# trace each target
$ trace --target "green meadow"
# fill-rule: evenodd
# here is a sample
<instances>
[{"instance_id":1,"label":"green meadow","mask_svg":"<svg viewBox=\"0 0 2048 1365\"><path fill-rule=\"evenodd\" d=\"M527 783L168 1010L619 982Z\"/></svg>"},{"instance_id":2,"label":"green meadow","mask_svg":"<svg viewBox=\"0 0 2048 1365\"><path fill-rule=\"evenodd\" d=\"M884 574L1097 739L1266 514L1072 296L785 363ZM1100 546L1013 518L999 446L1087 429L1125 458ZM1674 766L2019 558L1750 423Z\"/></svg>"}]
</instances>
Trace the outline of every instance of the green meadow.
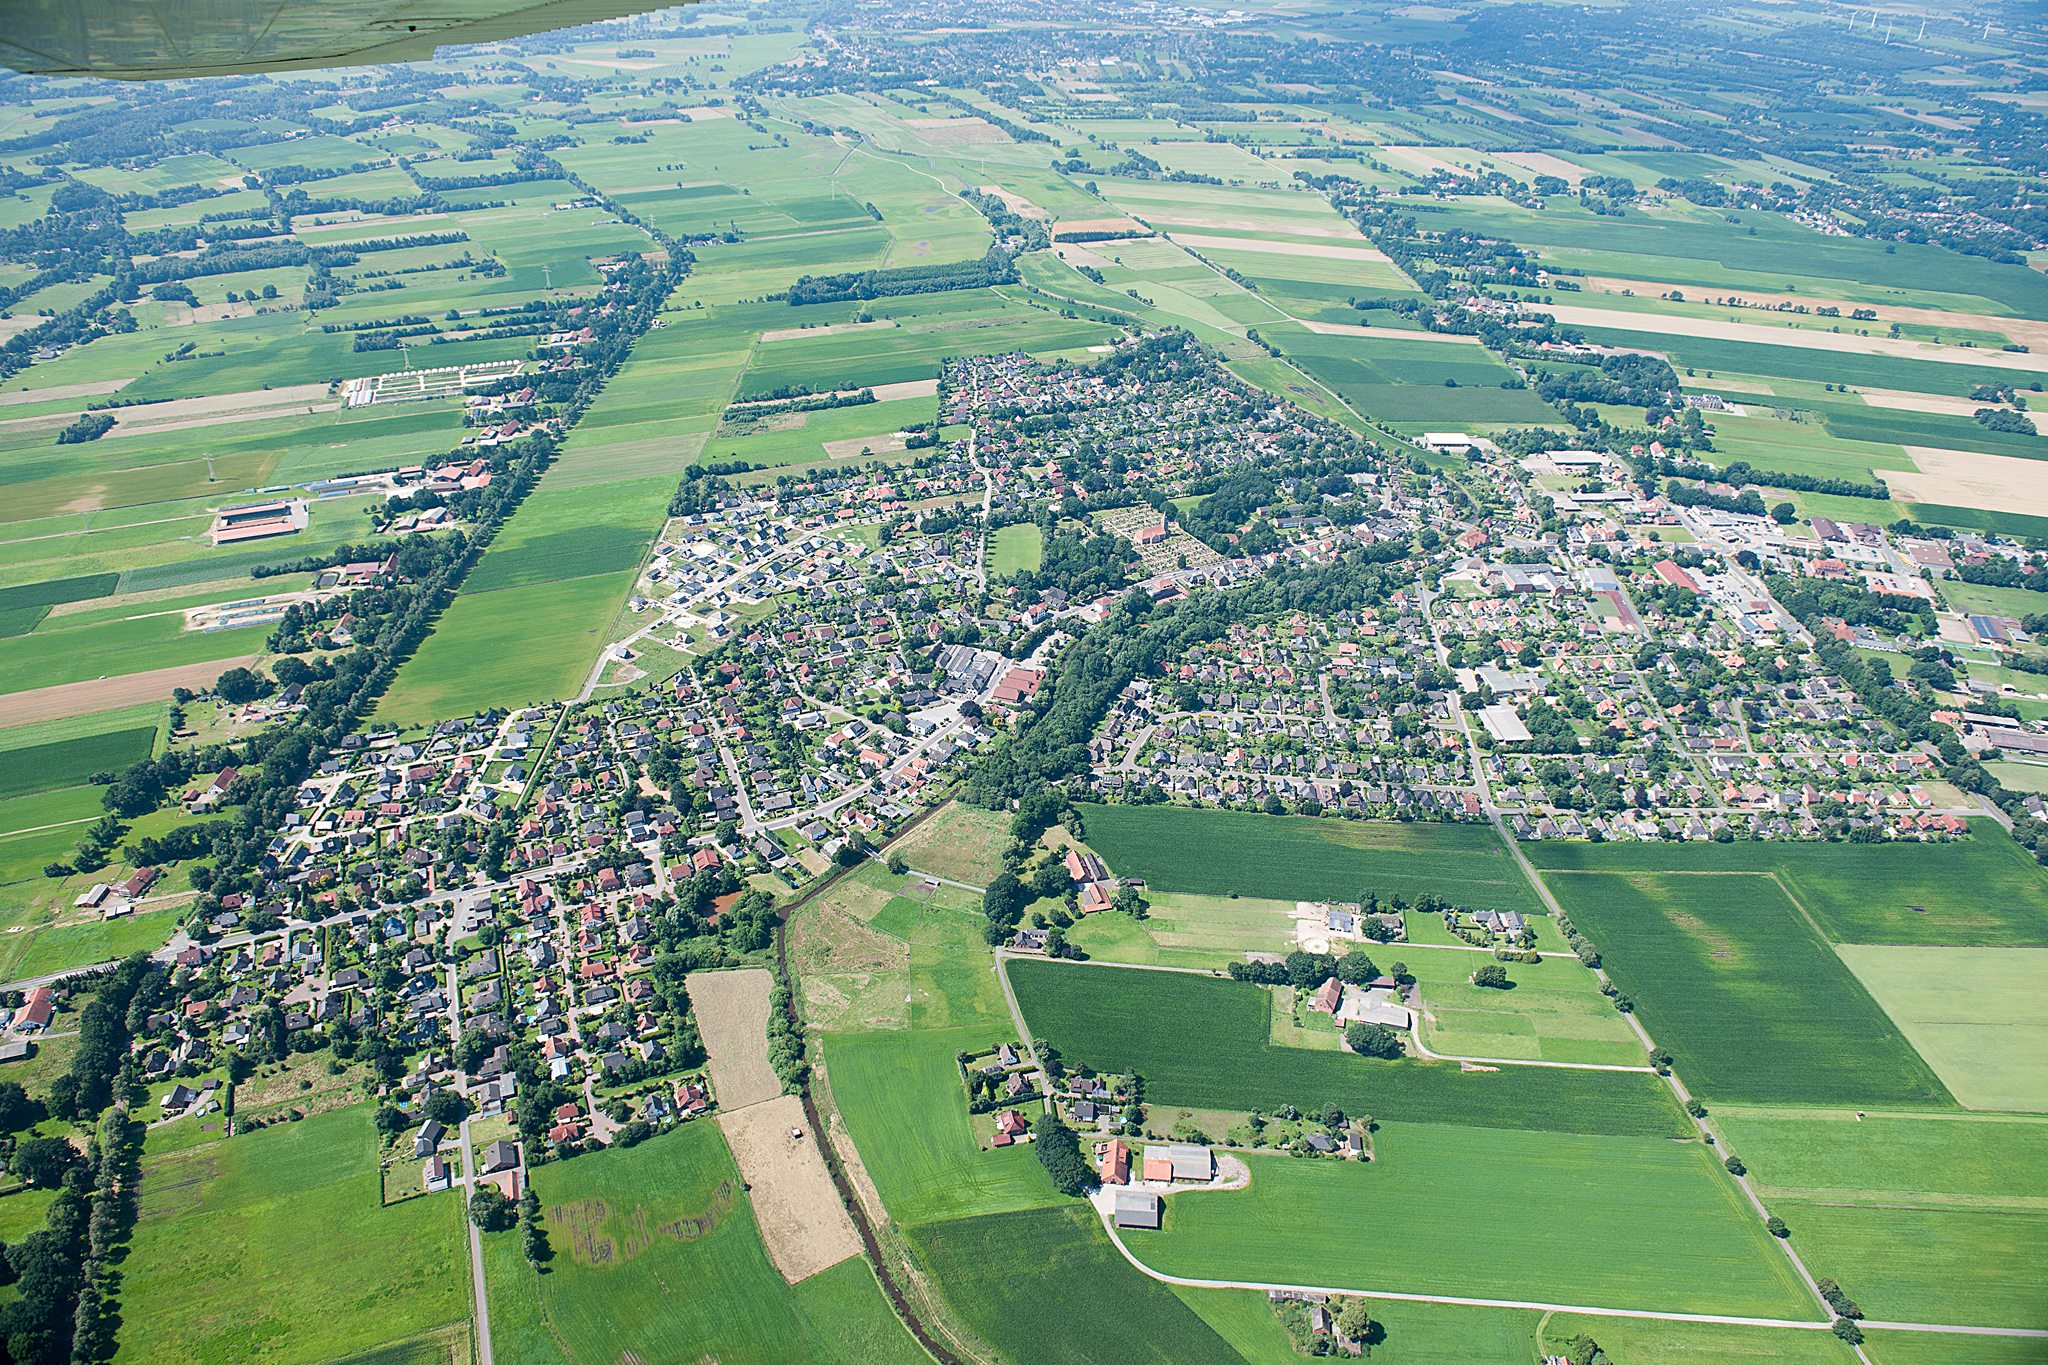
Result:
<instances>
[{"instance_id":1,"label":"green meadow","mask_svg":"<svg viewBox=\"0 0 2048 1365\"><path fill-rule=\"evenodd\" d=\"M1116 874L1141 877L1159 889L1217 896L1250 895L1283 900L1360 900L1367 891L1410 898L1431 892L1459 906L1540 912L1540 903L1490 826L1380 823L1264 815L1168 806L1083 806L1087 840Z\"/></svg>"}]
</instances>

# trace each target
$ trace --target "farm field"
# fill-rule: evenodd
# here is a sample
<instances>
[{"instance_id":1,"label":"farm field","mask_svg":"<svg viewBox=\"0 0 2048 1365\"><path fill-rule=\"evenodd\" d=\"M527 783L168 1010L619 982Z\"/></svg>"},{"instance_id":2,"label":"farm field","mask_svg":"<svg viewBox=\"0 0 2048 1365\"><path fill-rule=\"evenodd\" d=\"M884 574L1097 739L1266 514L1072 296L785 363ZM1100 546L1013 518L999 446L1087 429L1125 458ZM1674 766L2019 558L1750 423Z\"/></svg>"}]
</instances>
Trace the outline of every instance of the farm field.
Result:
<instances>
[{"instance_id":1,"label":"farm field","mask_svg":"<svg viewBox=\"0 0 2048 1365\"><path fill-rule=\"evenodd\" d=\"M1773 880L1759 875L1550 872L1545 878L1580 931L1599 947L1609 976L1631 999L1650 1034L1675 1055L1689 1086L1708 1100L1943 1106L1952 1101L1945 1087Z\"/></svg>"},{"instance_id":2,"label":"farm field","mask_svg":"<svg viewBox=\"0 0 2048 1365\"><path fill-rule=\"evenodd\" d=\"M122 1360L220 1365L310 1365L377 1351L398 1351L424 1339L466 1341L469 1300L461 1200L450 1194L381 1207L369 1110L360 1105L237 1137L204 1143L145 1160L134 1239L124 1266ZM323 1312L300 1312L305 1296L316 1296ZM299 1252L287 1258L273 1253L287 1244ZM302 1236L308 1226L322 1230L316 1239Z\"/></svg>"},{"instance_id":3,"label":"farm field","mask_svg":"<svg viewBox=\"0 0 2048 1365\"><path fill-rule=\"evenodd\" d=\"M779 1361L790 1357L874 1365L924 1358L896 1321L864 1263L855 1258L789 1286L767 1259L733 1161L715 1124L698 1121L634 1147L543 1167L535 1175L553 1254L546 1275L539 1275L516 1253L517 1232L498 1234L494 1241L513 1245L488 1259L496 1354L521 1364L636 1355L649 1361L709 1350L728 1361Z\"/></svg>"},{"instance_id":4,"label":"farm field","mask_svg":"<svg viewBox=\"0 0 2048 1365\"><path fill-rule=\"evenodd\" d=\"M2048 967L2048 948L1967 948L1846 945L1837 950L1850 969L1966 1108L2048 1112L2048 1000L2041 989L2041 972Z\"/></svg>"},{"instance_id":5,"label":"farm field","mask_svg":"<svg viewBox=\"0 0 2048 1365\"><path fill-rule=\"evenodd\" d=\"M1526 1132L1387 1122L1376 1134L1373 1162L1300 1161L1282 1155L1248 1154L1251 1182L1244 1191L1182 1193L1169 1197L1162 1233L1125 1233L1125 1244L1154 1269L1181 1276L1669 1310L1796 1318L1813 1311L1793 1271L1706 1147L1648 1138ZM1432 1214L1379 1256L1358 1235L1374 1213L1395 1208L1429 1209ZM1580 1250L1567 1259L1545 1253L1561 1241Z\"/></svg>"},{"instance_id":6,"label":"farm field","mask_svg":"<svg viewBox=\"0 0 2048 1365\"><path fill-rule=\"evenodd\" d=\"M947 803L894 846L911 868L981 887L1001 872L1001 850L1009 843L1010 819L1006 814L982 810L958 801Z\"/></svg>"},{"instance_id":7,"label":"farm field","mask_svg":"<svg viewBox=\"0 0 2048 1365\"><path fill-rule=\"evenodd\" d=\"M1056 1207L956 1219L913 1228L911 1237L954 1311L977 1335L1014 1358L1081 1365L1106 1359L1173 1364L1238 1361L1240 1354L1165 1286L1147 1279L1117 1256L1092 1209L1070 1202ZM1072 1310L1048 1316L1041 1309L1049 1297Z\"/></svg>"},{"instance_id":8,"label":"farm field","mask_svg":"<svg viewBox=\"0 0 2048 1365\"><path fill-rule=\"evenodd\" d=\"M1109 1070L1134 1070L1145 1078L1148 1102L1236 1112L1287 1105L1315 1111L1327 1103L1384 1120L1431 1121L1513 1129L1668 1137L1680 1133L1678 1110L1656 1078L1642 1074L1519 1067L1462 1073L1456 1064L1415 1061L1375 1062L1342 1053L1271 1046L1268 995L1263 987L1192 975L1012 960L1005 967L1033 1036L1053 1043L1070 1060Z\"/></svg>"},{"instance_id":9,"label":"farm field","mask_svg":"<svg viewBox=\"0 0 2048 1365\"><path fill-rule=\"evenodd\" d=\"M1082 806L1088 842L1116 874L1139 876L1158 889L1216 896L1239 894L1284 900L1359 900L1367 890L1413 898L1431 892L1461 907L1539 912L1540 904L1489 825L1384 824L1272 816L1166 806Z\"/></svg>"},{"instance_id":10,"label":"farm field","mask_svg":"<svg viewBox=\"0 0 2048 1365\"><path fill-rule=\"evenodd\" d=\"M1872 846L1795 842L1716 845L1543 843L1525 845L1525 854L1539 870L1630 872L1751 872L1773 875L1836 943L2048 946L2048 873L1987 821L1972 825L1974 838L1943 844L1890 843Z\"/></svg>"}]
</instances>

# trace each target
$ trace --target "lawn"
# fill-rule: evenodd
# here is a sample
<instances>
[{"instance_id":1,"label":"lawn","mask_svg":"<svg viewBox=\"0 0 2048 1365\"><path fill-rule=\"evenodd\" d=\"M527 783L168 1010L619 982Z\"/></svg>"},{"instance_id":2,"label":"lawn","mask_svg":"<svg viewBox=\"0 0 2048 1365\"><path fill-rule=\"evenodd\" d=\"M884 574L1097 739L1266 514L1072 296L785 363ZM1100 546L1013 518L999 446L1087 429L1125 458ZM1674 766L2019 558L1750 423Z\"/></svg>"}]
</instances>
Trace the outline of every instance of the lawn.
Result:
<instances>
[{"instance_id":1,"label":"lawn","mask_svg":"<svg viewBox=\"0 0 2048 1365\"><path fill-rule=\"evenodd\" d=\"M381 1208L370 1109L358 1106L145 1160L133 1246L123 1266L121 1361L231 1365L315 1365L447 1330L462 1330L470 1311L461 1201L451 1194Z\"/></svg>"},{"instance_id":2,"label":"lawn","mask_svg":"<svg viewBox=\"0 0 2048 1365\"><path fill-rule=\"evenodd\" d=\"M1772 879L1756 875L1550 873L1546 879L1580 931L1598 946L1611 979L1632 1000L1649 1033L1674 1054L1690 1088L1712 1100L1862 1105L1945 1105L1950 1097L1938 1079Z\"/></svg>"},{"instance_id":3,"label":"lawn","mask_svg":"<svg viewBox=\"0 0 2048 1365\"><path fill-rule=\"evenodd\" d=\"M2048 1112L2048 992L2041 983L2048 968L2048 948L1973 948L1846 945L1837 950L1850 969L1963 1105L1975 1109Z\"/></svg>"},{"instance_id":4,"label":"lawn","mask_svg":"<svg viewBox=\"0 0 2048 1365\"><path fill-rule=\"evenodd\" d=\"M1709 844L1548 842L1528 845L1524 851L1539 870L1760 872L1774 874L1835 942L1860 943L1990 945L2048 945L2048 873L1989 820L1973 821L1971 838L1949 843L1893 843L1870 845L1780 841L1719 845Z\"/></svg>"},{"instance_id":5,"label":"lawn","mask_svg":"<svg viewBox=\"0 0 2048 1365\"><path fill-rule=\"evenodd\" d=\"M1082 806L1088 841L1115 874L1141 877L1157 889L1220 896L1236 894L1284 900L1359 900L1367 890L1413 898L1432 892L1459 906L1540 912L1539 902L1490 826L1384 823L1266 815L1170 806Z\"/></svg>"},{"instance_id":6,"label":"lawn","mask_svg":"<svg viewBox=\"0 0 2048 1365\"><path fill-rule=\"evenodd\" d=\"M1292 942L1294 901L1149 890L1149 915L1142 922L1121 914L1098 914L1083 919L1068 931L1068 940L1099 961L1223 969L1232 960L1242 960L1245 950L1286 951Z\"/></svg>"},{"instance_id":7,"label":"lawn","mask_svg":"<svg viewBox=\"0 0 2048 1365\"><path fill-rule=\"evenodd\" d=\"M1252 1179L1246 1191L1186 1193L1169 1197L1162 1233L1127 1233L1126 1245L1152 1268L1179 1276L1648 1309L1804 1318L1817 1314L1794 1273L1707 1146L1665 1140L1388 1123L1375 1136L1376 1159L1370 1163L1305 1160L1274 1154L1245 1155Z\"/></svg>"},{"instance_id":8,"label":"lawn","mask_svg":"<svg viewBox=\"0 0 2048 1365\"><path fill-rule=\"evenodd\" d=\"M768 1362L795 1359L882 1365L926 1359L891 1313L864 1261L853 1257L794 1286L784 1283L763 1248L735 1166L716 1124L700 1121L637 1145L539 1167L532 1180L543 1205L553 1256L543 1277L517 1255L517 1232L497 1236L486 1263L493 1313L493 1356L511 1365L603 1360Z\"/></svg>"},{"instance_id":9,"label":"lawn","mask_svg":"<svg viewBox=\"0 0 2048 1365\"><path fill-rule=\"evenodd\" d=\"M1664 1137L1680 1133L1678 1111L1660 1082L1645 1074L1521 1067L1466 1073L1453 1063L1371 1061L1344 1053L1271 1046L1269 997L1262 987L1194 975L1019 960L1006 968L1034 1037L1053 1043L1070 1061L1113 1070L1135 1070L1144 1077L1149 1102L1230 1111L1293 1105L1308 1111L1333 1102L1349 1113L1409 1121L1435 1121L1504 1128Z\"/></svg>"},{"instance_id":10,"label":"lawn","mask_svg":"<svg viewBox=\"0 0 2048 1365\"><path fill-rule=\"evenodd\" d=\"M834 1100L891 1217L905 1226L977 1215L1043 1207L1061 1199L1027 1146L982 1152L976 1145L955 1060L957 1051L983 1049L1012 1039L1013 1029L993 1027L934 1031L828 1034L824 1040L825 1066Z\"/></svg>"},{"instance_id":11,"label":"lawn","mask_svg":"<svg viewBox=\"0 0 2048 1365\"><path fill-rule=\"evenodd\" d=\"M1062 1206L959 1219L913 1229L910 1235L948 1303L966 1326L1008 1359L1043 1365L1092 1365L1106 1361L1193 1365L1241 1360L1239 1354L1166 1286L1147 1279L1118 1256L1094 1214L1085 1206L1066 1201Z\"/></svg>"}]
</instances>

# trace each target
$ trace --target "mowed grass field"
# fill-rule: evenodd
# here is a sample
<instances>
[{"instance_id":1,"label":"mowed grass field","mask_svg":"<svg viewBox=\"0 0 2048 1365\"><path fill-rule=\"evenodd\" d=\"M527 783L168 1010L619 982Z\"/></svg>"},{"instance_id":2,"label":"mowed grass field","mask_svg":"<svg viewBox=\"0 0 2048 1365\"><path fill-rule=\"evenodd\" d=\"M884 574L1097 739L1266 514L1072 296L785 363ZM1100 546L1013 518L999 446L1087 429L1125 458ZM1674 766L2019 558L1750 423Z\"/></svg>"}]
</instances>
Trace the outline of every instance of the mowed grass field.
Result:
<instances>
[{"instance_id":1,"label":"mowed grass field","mask_svg":"<svg viewBox=\"0 0 2048 1365\"><path fill-rule=\"evenodd\" d=\"M1738 843L1734 845L1548 842L1526 845L1525 853L1539 870L1638 872L1756 872L1774 875L1834 942L1887 944L2048 945L2048 873L1991 821L1975 821L1971 838L1948 843L1859 845L1800 842Z\"/></svg>"},{"instance_id":2,"label":"mowed grass field","mask_svg":"<svg viewBox=\"0 0 2048 1365\"><path fill-rule=\"evenodd\" d=\"M1445 1055L1494 1059L1557 1061L1613 1065L1646 1065L1645 1051L1626 1021L1599 990L1597 976L1573 958L1546 957L1535 963L1506 964L1513 987L1505 990L1472 986L1471 971L1492 960L1488 955L1450 948L1391 943L1368 948L1376 964L1402 960L1421 986L1423 1038L1431 1050Z\"/></svg>"},{"instance_id":3,"label":"mowed grass field","mask_svg":"<svg viewBox=\"0 0 2048 1365\"><path fill-rule=\"evenodd\" d=\"M1062 1206L948 1221L912 1229L910 1237L934 1275L939 1292L965 1325L1009 1359L1054 1365L1091 1365L1106 1361L1191 1365L1238 1361L1245 1358L1167 1289L1146 1279L1118 1255L1094 1213L1086 1205L1064 1200Z\"/></svg>"},{"instance_id":4,"label":"mowed grass field","mask_svg":"<svg viewBox=\"0 0 2048 1365\"><path fill-rule=\"evenodd\" d=\"M451 1194L382 1207L369 1109L361 1105L144 1159L138 1220L123 1272L119 1361L146 1365L311 1365L400 1348L421 1338L453 1334L465 1342L470 1303L462 1201Z\"/></svg>"},{"instance_id":5,"label":"mowed grass field","mask_svg":"<svg viewBox=\"0 0 2048 1365\"><path fill-rule=\"evenodd\" d=\"M1142 1074L1152 1104L1232 1111L1293 1105L1308 1112L1333 1102L1348 1113L1392 1120L1451 1123L1511 1129L1669 1137L1681 1134L1678 1109L1656 1077L1645 1074L1509 1066L1496 1071L1462 1072L1456 1063L1366 1060L1347 1053L1272 1046L1269 995L1264 987L1187 974L1018 960L1005 967L1033 1037L1054 1044L1071 1063Z\"/></svg>"},{"instance_id":6,"label":"mowed grass field","mask_svg":"<svg viewBox=\"0 0 2048 1365\"><path fill-rule=\"evenodd\" d=\"M1082 806L1088 843L1117 875L1141 877L1157 889L1220 896L1235 894L1285 900L1359 900L1367 891L1413 899L1430 892L1462 907L1541 912L1541 904L1491 827L1482 825L1406 824L1265 815L1169 806Z\"/></svg>"},{"instance_id":7,"label":"mowed grass field","mask_svg":"<svg viewBox=\"0 0 2048 1365\"><path fill-rule=\"evenodd\" d=\"M2048 954L2043 948L1978 948L1848 945L1837 950L1853 973L1964 1106L1974 1109L2048 1112Z\"/></svg>"},{"instance_id":8,"label":"mowed grass field","mask_svg":"<svg viewBox=\"0 0 2048 1365\"><path fill-rule=\"evenodd\" d=\"M1576 1134L1532 1133L1426 1124L1386 1123L1376 1135L1374 1162L1302 1161L1278 1154L1246 1154L1252 1182L1244 1191L1182 1193L1169 1198L1162 1233L1125 1233L1126 1245L1156 1270L1182 1276L1659 1310L1797 1318L1817 1315L1790 1266L1705 1144Z\"/></svg>"},{"instance_id":9,"label":"mowed grass field","mask_svg":"<svg viewBox=\"0 0 2048 1365\"><path fill-rule=\"evenodd\" d=\"M1551 873L1545 878L1579 930L1600 948L1607 974L1632 1001L1650 1034L1674 1054L1689 1087L1711 1101L1943 1106L1951 1102L1946 1088L1772 879L1756 875Z\"/></svg>"},{"instance_id":10,"label":"mowed grass field","mask_svg":"<svg viewBox=\"0 0 2048 1365\"><path fill-rule=\"evenodd\" d=\"M515 1365L600 1360L830 1361L858 1365L905 1365L925 1358L889 1308L865 1263L856 1256L793 1286L786 1284L766 1255L733 1160L715 1123L696 1122L636 1145L540 1167L533 1173L554 1254L542 1276L519 1255L516 1230L494 1235L487 1267L496 1359Z\"/></svg>"}]
</instances>

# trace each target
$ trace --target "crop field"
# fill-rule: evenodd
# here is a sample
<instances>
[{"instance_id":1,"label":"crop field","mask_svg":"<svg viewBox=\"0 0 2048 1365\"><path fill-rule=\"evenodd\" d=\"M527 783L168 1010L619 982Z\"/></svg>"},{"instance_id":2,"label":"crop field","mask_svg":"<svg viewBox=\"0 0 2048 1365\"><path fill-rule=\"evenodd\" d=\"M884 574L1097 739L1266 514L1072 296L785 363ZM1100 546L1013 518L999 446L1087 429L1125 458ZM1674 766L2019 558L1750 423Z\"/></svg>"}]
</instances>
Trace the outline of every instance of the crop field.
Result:
<instances>
[{"instance_id":1,"label":"crop field","mask_svg":"<svg viewBox=\"0 0 2048 1365\"><path fill-rule=\"evenodd\" d=\"M1882 1320L1952 1322L1986 1326L2039 1327L2043 1291L2038 1268L2048 1256L2048 1220L2038 1208L2023 1211L1941 1208L1881 1208L1787 1199L1773 1205L1790 1226L1812 1271L1836 1278L1870 1317Z\"/></svg>"},{"instance_id":2,"label":"crop field","mask_svg":"<svg viewBox=\"0 0 2048 1365\"><path fill-rule=\"evenodd\" d=\"M1973 838L1943 844L1891 843L1875 845L1793 842L1723 845L1539 843L1524 850L1538 870L1637 872L1755 872L1775 875L1834 942L1875 944L2048 945L2048 872L1988 822L1973 825Z\"/></svg>"},{"instance_id":3,"label":"crop field","mask_svg":"<svg viewBox=\"0 0 2048 1365\"><path fill-rule=\"evenodd\" d=\"M0 800L21 795L83 784L93 773L117 770L136 760L150 756L159 729L155 723L106 732L15 747L0 748Z\"/></svg>"},{"instance_id":4,"label":"crop field","mask_svg":"<svg viewBox=\"0 0 2048 1365\"><path fill-rule=\"evenodd\" d=\"M1973 1109L2048 1112L2048 993L2041 990L2042 971L2048 968L2048 949L1871 946L1846 945L1837 950L1850 969L1963 1105Z\"/></svg>"},{"instance_id":5,"label":"crop field","mask_svg":"<svg viewBox=\"0 0 2048 1365\"><path fill-rule=\"evenodd\" d=\"M1540 912L1535 895L1489 826L1369 823L1158 806L1084 806L1087 840L1116 874L1143 877L1152 888L1216 896L1245 895L1284 900L1359 900L1368 891L1411 898L1431 892L1461 907Z\"/></svg>"},{"instance_id":6,"label":"crop field","mask_svg":"<svg viewBox=\"0 0 2048 1365\"><path fill-rule=\"evenodd\" d=\"M132 1249L123 1266L123 1328L119 1360L204 1365L317 1365L458 1327L470 1312L461 1200L452 1194L381 1207L369 1111L359 1106L240 1136L192 1146L145 1162Z\"/></svg>"},{"instance_id":7,"label":"crop field","mask_svg":"<svg viewBox=\"0 0 2048 1365\"><path fill-rule=\"evenodd\" d=\"M1177 1365L1238 1361L1239 1354L1166 1286L1147 1279L1118 1256L1092 1210L1069 1203L1065 1206L960 1219L914 1228L911 1236L957 1315L977 1334L1010 1357L1055 1365L1086 1365L1107 1359ZM1048 1302L1062 1305L1059 1312L1045 1312Z\"/></svg>"},{"instance_id":8,"label":"crop field","mask_svg":"<svg viewBox=\"0 0 2048 1365\"><path fill-rule=\"evenodd\" d=\"M1714 1323L1668 1322L1561 1313L1545 1316L1543 1338L1546 1353L1565 1354L1574 1338L1583 1334L1592 1337L1615 1365L1816 1365L1853 1365L1857 1358L1853 1349L1827 1332L1749 1327ZM1889 1364L1890 1357L1871 1352L1873 1358Z\"/></svg>"},{"instance_id":9,"label":"crop field","mask_svg":"<svg viewBox=\"0 0 2048 1365\"><path fill-rule=\"evenodd\" d=\"M1145 1077L1148 1102L1223 1111L1273 1110L1290 1103L1308 1112L1331 1102L1348 1112L1389 1120L1445 1122L1511 1129L1666 1137L1679 1133L1677 1108L1656 1078L1645 1074L1508 1066L1494 1071L1464 1072L1455 1064L1409 1060L1379 1063L1342 1053L1271 1046L1268 995L1263 987L1193 975L1015 960L1005 967L1033 1036L1053 1043L1069 1060L1108 1070L1133 1070Z\"/></svg>"},{"instance_id":10,"label":"crop field","mask_svg":"<svg viewBox=\"0 0 2048 1365\"><path fill-rule=\"evenodd\" d=\"M512 1252L487 1258L496 1356L512 1361L537 1363L633 1357L653 1361L706 1350L725 1360L762 1362L801 1357L857 1365L890 1365L924 1358L892 1314L864 1263L856 1257L794 1286L785 1284L767 1256L730 1154L715 1124L698 1121L634 1147L542 1167L534 1174L553 1253L546 1275L539 1275L518 1255L516 1231L496 1235Z\"/></svg>"},{"instance_id":11,"label":"crop field","mask_svg":"<svg viewBox=\"0 0 2048 1365\"><path fill-rule=\"evenodd\" d=\"M1281 1155L1247 1155L1252 1181L1244 1191L1182 1193L1168 1199L1163 1233L1126 1233L1126 1244L1150 1266L1166 1273L1205 1279L1230 1279L1773 1317L1808 1317L1812 1310L1789 1264L1757 1221L1709 1147L1646 1138L1556 1134L1388 1122L1375 1135L1375 1159L1369 1163L1297 1160ZM1395 1209L1431 1210L1378 1255L1360 1230ZM1561 1244L1576 1248L1569 1258L1548 1251Z\"/></svg>"},{"instance_id":12,"label":"crop field","mask_svg":"<svg viewBox=\"0 0 2048 1365\"><path fill-rule=\"evenodd\" d=\"M1605 970L1635 1005L1651 1035L1678 1057L1689 1085L1708 1099L1757 1102L1942 1105L1950 1102L1947 1090L1774 882L1762 876L1664 873L1592 874L1551 872L1545 877L1580 931L1601 949Z\"/></svg>"},{"instance_id":13,"label":"crop field","mask_svg":"<svg viewBox=\"0 0 2048 1365\"><path fill-rule=\"evenodd\" d=\"M1372 417L1392 423L1540 423L1550 418L1552 411L1503 364L1483 347L1456 345L1436 340L1410 342L1391 330L1386 337L1334 336L1277 326L1261 332L1335 392Z\"/></svg>"}]
</instances>

